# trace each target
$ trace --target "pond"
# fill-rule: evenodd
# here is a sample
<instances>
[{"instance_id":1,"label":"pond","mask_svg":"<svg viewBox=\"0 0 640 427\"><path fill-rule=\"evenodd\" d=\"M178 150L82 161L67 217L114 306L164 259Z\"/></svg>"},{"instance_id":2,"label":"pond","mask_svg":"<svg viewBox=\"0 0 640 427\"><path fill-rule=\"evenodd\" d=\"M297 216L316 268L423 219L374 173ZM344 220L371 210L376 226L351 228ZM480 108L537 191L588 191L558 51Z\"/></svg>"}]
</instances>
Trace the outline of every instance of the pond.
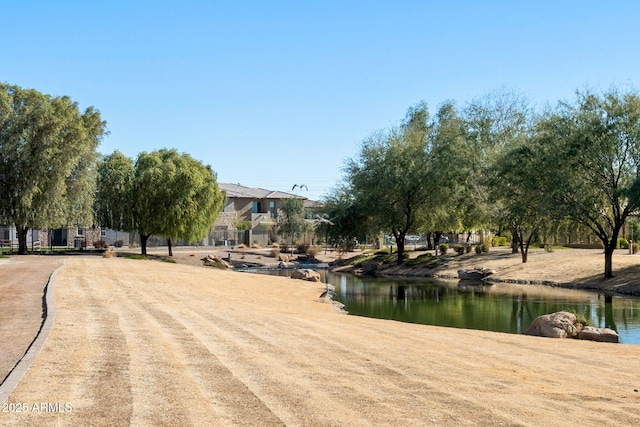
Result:
<instances>
[{"instance_id":1,"label":"pond","mask_svg":"<svg viewBox=\"0 0 640 427\"><path fill-rule=\"evenodd\" d=\"M564 310L584 316L592 326L612 328L619 333L621 344L640 344L640 298L615 295L609 299L602 293L535 285L522 285L501 283L472 285L450 280L365 277L359 277L349 274L320 271L323 281L336 286L336 300L344 304L348 314L439 326L484 330L517 334L525 330L535 318L541 315ZM289 275L289 270L270 270L268 274Z\"/></svg>"}]
</instances>

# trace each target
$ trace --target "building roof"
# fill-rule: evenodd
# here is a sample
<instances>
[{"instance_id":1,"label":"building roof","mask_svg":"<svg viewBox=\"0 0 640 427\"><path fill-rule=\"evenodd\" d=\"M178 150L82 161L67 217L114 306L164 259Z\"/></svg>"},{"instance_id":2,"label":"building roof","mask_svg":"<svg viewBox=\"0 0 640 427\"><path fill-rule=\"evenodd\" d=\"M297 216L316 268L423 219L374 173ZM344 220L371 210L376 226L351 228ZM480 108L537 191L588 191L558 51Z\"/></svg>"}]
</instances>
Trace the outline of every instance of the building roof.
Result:
<instances>
[{"instance_id":1,"label":"building roof","mask_svg":"<svg viewBox=\"0 0 640 427\"><path fill-rule=\"evenodd\" d=\"M247 187L239 184L223 183L219 183L218 186L225 193L228 198L238 198L261 199L285 199L292 198L307 199L304 197L289 193L278 191L274 191L258 188Z\"/></svg>"}]
</instances>

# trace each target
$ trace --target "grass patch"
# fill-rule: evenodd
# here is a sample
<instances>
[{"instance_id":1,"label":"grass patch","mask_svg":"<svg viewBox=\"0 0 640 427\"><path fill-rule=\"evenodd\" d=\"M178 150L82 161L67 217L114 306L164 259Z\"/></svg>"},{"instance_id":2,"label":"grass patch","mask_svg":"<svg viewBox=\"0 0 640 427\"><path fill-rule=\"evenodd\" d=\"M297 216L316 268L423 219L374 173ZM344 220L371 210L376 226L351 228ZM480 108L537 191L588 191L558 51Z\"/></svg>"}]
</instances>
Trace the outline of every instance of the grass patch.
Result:
<instances>
[{"instance_id":1,"label":"grass patch","mask_svg":"<svg viewBox=\"0 0 640 427\"><path fill-rule=\"evenodd\" d=\"M435 268L441 265L445 262L444 257L440 256L435 256L429 253L425 253L413 259L408 259L410 260L405 261L405 265L412 267L422 267L430 269Z\"/></svg>"},{"instance_id":2,"label":"grass patch","mask_svg":"<svg viewBox=\"0 0 640 427\"><path fill-rule=\"evenodd\" d=\"M140 260L149 260L150 258L145 255L139 254L119 253L117 255L118 257L122 257L127 259Z\"/></svg>"},{"instance_id":3,"label":"grass patch","mask_svg":"<svg viewBox=\"0 0 640 427\"><path fill-rule=\"evenodd\" d=\"M203 265L209 267L213 267L221 269L227 269L227 265L221 262L211 261L207 261L203 263Z\"/></svg>"}]
</instances>

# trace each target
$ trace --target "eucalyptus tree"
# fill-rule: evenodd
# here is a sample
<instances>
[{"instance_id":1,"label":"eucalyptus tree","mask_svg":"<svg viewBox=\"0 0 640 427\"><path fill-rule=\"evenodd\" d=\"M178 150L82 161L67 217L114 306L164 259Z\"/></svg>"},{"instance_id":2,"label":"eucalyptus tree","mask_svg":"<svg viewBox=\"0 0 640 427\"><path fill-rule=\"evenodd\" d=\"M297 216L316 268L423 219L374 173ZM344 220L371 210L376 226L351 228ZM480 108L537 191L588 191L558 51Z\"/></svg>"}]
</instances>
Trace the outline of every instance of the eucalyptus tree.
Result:
<instances>
[{"instance_id":1,"label":"eucalyptus tree","mask_svg":"<svg viewBox=\"0 0 640 427\"><path fill-rule=\"evenodd\" d=\"M135 171L131 195L134 224L140 236L142 254L146 255L148 237L152 235L163 235L169 239L169 255L172 256L171 238L180 239L192 242L202 239L211 229L222 207L224 197L217 184L216 177L210 166L204 165L187 154L180 154L175 150L162 149L151 153L140 153L135 164Z\"/></svg>"},{"instance_id":2,"label":"eucalyptus tree","mask_svg":"<svg viewBox=\"0 0 640 427\"><path fill-rule=\"evenodd\" d=\"M99 112L91 107L81 113L77 104L68 97L53 97L34 90L0 83L0 186L0 222L16 226L20 255L27 252L26 237L29 229L47 228L51 229L72 224L79 226L92 224L92 210L95 187L95 170L96 150L106 130L106 123L102 120Z\"/></svg>"},{"instance_id":3,"label":"eucalyptus tree","mask_svg":"<svg viewBox=\"0 0 640 427\"><path fill-rule=\"evenodd\" d=\"M402 263L406 236L408 232L417 228L421 210L426 209L432 201L431 196L435 191L435 183L431 175L433 164L430 154L431 132L427 104L421 103L409 110L402 124L396 128L374 134L364 141L359 155L355 158L348 160L345 169L347 182L358 203L369 214L372 228L390 231L395 239L398 253L398 264Z\"/></svg>"},{"instance_id":4,"label":"eucalyptus tree","mask_svg":"<svg viewBox=\"0 0 640 427\"><path fill-rule=\"evenodd\" d=\"M577 92L575 103L561 102L556 109L545 116L537 130L538 146L545 154L546 162L543 175L545 179L546 191L553 199L557 215L579 222L593 231L603 244L605 257L604 278L613 278L612 258L620 231L628 217L640 211L640 98L636 92L620 93L616 88L600 94L589 91Z\"/></svg>"}]
</instances>

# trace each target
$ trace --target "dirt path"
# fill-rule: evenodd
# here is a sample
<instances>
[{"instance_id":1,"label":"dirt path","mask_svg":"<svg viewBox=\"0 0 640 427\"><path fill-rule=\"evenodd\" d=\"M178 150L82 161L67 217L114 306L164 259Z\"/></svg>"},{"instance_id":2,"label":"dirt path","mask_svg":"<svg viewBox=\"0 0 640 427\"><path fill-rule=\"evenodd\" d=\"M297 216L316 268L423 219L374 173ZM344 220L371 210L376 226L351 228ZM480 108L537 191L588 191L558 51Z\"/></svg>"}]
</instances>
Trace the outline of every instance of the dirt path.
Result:
<instances>
[{"instance_id":1,"label":"dirt path","mask_svg":"<svg viewBox=\"0 0 640 427\"><path fill-rule=\"evenodd\" d=\"M51 274L63 262L60 257L25 256L0 259L0 383L24 354L29 345L34 339L40 327L42 320L42 304L43 290Z\"/></svg>"},{"instance_id":2,"label":"dirt path","mask_svg":"<svg viewBox=\"0 0 640 427\"><path fill-rule=\"evenodd\" d=\"M333 305L316 300L322 288L317 284L276 277L260 276L157 262L72 256L58 274L55 288L56 324L42 352L8 402L28 409L27 413L0 413L0 426L83 425L108 426L133 425L294 425L298 426L463 425L640 425L639 354L637 347L568 340L558 340L407 324L338 314ZM47 411L32 410L43 402L50 404Z\"/></svg>"}]
</instances>

